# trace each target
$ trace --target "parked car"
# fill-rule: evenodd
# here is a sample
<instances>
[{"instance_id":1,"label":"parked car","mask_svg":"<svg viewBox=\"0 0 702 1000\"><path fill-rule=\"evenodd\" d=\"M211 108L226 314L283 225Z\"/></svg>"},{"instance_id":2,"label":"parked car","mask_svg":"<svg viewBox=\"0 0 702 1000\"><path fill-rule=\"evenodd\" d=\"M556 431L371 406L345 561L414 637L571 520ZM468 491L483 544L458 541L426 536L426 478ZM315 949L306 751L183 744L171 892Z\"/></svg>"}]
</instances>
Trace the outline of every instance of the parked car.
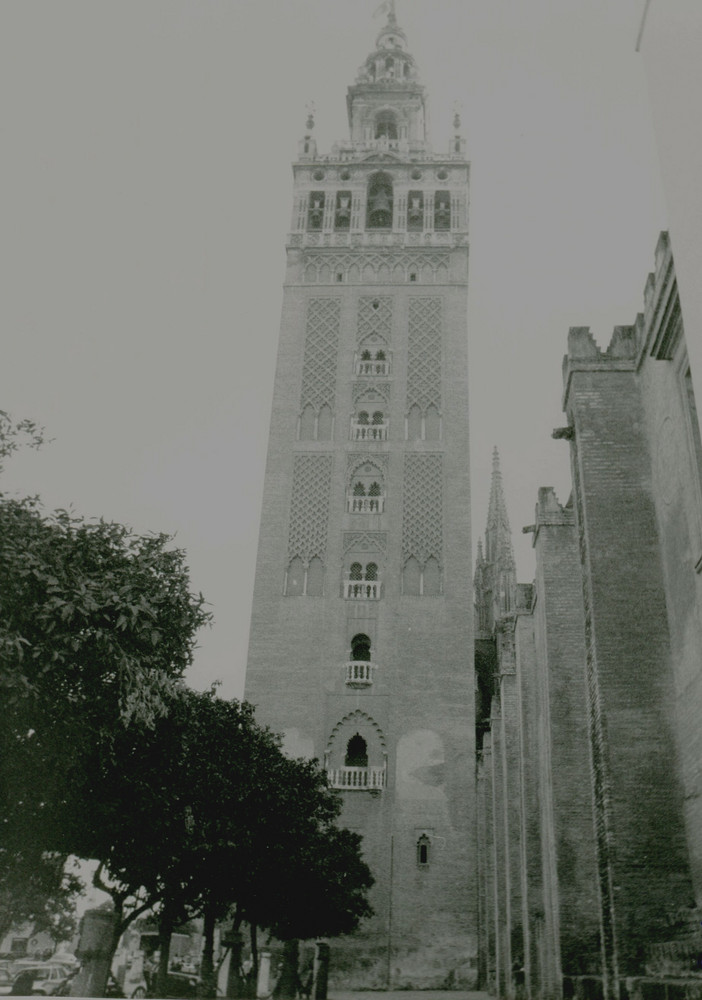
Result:
<instances>
[{"instance_id":1,"label":"parked car","mask_svg":"<svg viewBox=\"0 0 702 1000\"><path fill-rule=\"evenodd\" d=\"M3 962L0 966L0 995L5 995L9 994L12 987L13 977L11 973L9 965Z\"/></svg>"},{"instance_id":2,"label":"parked car","mask_svg":"<svg viewBox=\"0 0 702 1000\"><path fill-rule=\"evenodd\" d=\"M38 962L32 965L19 963L15 966L11 989L7 992L11 995L35 995L54 996L59 995L62 988L71 976L70 970L65 966L48 962Z\"/></svg>"}]
</instances>

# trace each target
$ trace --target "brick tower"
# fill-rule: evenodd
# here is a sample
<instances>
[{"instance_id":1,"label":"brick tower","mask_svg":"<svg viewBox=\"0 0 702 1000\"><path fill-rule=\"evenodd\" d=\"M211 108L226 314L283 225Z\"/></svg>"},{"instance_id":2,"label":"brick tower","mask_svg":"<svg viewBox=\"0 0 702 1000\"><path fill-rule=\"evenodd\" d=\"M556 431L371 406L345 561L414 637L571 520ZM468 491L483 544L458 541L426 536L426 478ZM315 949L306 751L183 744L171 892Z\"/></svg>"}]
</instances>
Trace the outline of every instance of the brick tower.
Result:
<instances>
[{"instance_id":1,"label":"brick tower","mask_svg":"<svg viewBox=\"0 0 702 1000\"><path fill-rule=\"evenodd\" d=\"M287 753L320 759L344 800L343 824L363 834L365 856L376 878L371 900L376 914L354 937L333 945L331 977L336 986L430 986L471 984L475 968L474 705L467 375L468 167L458 119L446 154L434 154L427 140L425 92L391 2L387 20L347 96L350 137L318 155L310 117L294 168L294 195L250 637L245 697L256 705L259 719L283 734Z\"/></svg>"}]
</instances>

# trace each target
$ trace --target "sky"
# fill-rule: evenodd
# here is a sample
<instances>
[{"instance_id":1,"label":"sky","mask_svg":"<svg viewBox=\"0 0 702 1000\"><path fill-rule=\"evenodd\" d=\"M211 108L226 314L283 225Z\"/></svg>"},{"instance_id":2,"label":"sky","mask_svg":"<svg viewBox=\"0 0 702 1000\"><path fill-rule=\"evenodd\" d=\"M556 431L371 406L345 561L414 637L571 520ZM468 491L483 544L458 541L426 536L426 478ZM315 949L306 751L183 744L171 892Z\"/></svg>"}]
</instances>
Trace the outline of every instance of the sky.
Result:
<instances>
[{"instance_id":1,"label":"sky","mask_svg":"<svg viewBox=\"0 0 702 1000\"><path fill-rule=\"evenodd\" d=\"M43 424L52 441L38 452L24 451L6 463L1 488L8 494L40 494L47 508L68 507L80 515L124 522L139 532L169 532L187 553L192 585L210 602L215 625L203 633L188 681L200 689L219 679L224 697L242 695L292 187L291 168L311 100L316 106L315 136L321 154L347 133L345 95L385 19L373 16L379 0L60 0L4 0L0 6L0 219L0 313L4 362L0 368L0 408ZM667 226L640 57L635 51L640 3L621 0L397 0L397 15L429 93L431 139L437 151L448 147L455 101L459 101L471 170L469 331L474 542L484 533L493 446L499 449L520 582L534 576L531 537L520 530L532 521L538 487L550 484L565 504L570 490L567 443L551 440L551 429L563 424L561 366L569 326L589 325L603 349L615 324L630 324L643 306L643 289L659 231Z\"/></svg>"}]
</instances>

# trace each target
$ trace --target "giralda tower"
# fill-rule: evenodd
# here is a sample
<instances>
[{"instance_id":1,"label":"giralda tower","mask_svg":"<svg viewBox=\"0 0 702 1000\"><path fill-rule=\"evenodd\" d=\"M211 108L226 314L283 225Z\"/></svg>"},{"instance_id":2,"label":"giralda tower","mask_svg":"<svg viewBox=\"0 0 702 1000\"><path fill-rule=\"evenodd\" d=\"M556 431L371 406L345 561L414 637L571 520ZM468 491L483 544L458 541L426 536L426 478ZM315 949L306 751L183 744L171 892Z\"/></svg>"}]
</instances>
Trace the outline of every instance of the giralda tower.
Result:
<instances>
[{"instance_id":1,"label":"giralda tower","mask_svg":"<svg viewBox=\"0 0 702 1000\"><path fill-rule=\"evenodd\" d=\"M336 985L436 986L472 982L475 961L474 698L467 373L468 165L458 123L446 153L433 153L427 139L425 92L392 3L386 21L347 96L350 135L325 155L318 153L309 122L294 169L294 198L259 543L245 693L261 720L283 735L290 755L319 758L344 800L343 824L363 834L365 856L376 878L371 900L376 914L355 936L333 947L331 976Z\"/></svg>"}]
</instances>

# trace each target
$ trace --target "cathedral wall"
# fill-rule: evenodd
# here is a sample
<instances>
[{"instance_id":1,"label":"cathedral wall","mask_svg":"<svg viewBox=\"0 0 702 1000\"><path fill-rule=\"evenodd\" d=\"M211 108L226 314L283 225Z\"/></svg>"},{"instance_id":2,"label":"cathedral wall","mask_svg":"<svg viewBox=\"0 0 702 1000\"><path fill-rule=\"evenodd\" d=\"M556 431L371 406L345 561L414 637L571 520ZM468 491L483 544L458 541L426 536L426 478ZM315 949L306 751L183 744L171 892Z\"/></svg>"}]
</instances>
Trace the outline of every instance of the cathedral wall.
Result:
<instances>
[{"instance_id":1,"label":"cathedral wall","mask_svg":"<svg viewBox=\"0 0 702 1000\"><path fill-rule=\"evenodd\" d=\"M687 368L685 345L681 340L671 358L657 359L645 351L641 359L639 374L647 428L652 454L652 484L661 548L670 635L675 707L675 728L684 794L685 817L696 903L702 908L702 728L699 723L702 713L702 526L702 505L700 497L700 456L696 447L694 422L696 418Z\"/></svg>"},{"instance_id":2,"label":"cathedral wall","mask_svg":"<svg viewBox=\"0 0 702 1000\"><path fill-rule=\"evenodd\" d=\"M540 738L544 743L542 779L549 806L545 811L543 836L550 841L552 858L546 881L550 890L544 896L544 906L553 906L555 911L549 922L554 932L555 978L597 972L600 966L599 923L587 709L585 681L585 646L582 581L573 510L561 508L552 490L542 489L539 493L535 541L537 609L535 625L542 698Z\"/></svg>"},{"instance_id":3,"label":"cathedral wall","mask_svg":"<svg viewBox=\"0 0 702 1000\"><path fill-rule=\"evenodd\" d=\"M682 795L673 730L672 674L664 587L654 507L651 494L651 470L642 409L631 362L609 356L583 360L584 332L570 331L570 364L566 376L566 408L575 431L572 452L576 515L584 574L585 623L596 824L607 975L642 973L647 942L667 939L676 912L690 904L691 887L682 819Z\"/></svg>"}]
</instances>

